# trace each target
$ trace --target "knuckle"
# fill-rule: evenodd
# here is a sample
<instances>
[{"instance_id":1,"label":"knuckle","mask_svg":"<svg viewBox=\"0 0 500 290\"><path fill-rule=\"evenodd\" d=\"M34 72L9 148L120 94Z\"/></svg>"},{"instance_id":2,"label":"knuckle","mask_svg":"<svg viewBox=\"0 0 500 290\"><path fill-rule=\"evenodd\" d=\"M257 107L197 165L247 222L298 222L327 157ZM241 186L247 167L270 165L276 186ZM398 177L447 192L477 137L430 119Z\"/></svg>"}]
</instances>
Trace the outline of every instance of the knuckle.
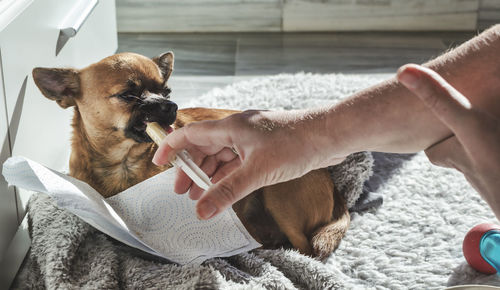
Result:
<instances>
[{"instance_id":1,"label":"knuckle","mask_svg":"<svg viewBox=\"0 0 500 290\"><path fill-rule=\"evenodd\" d=\"M427 104L428 107L435 110L439 110L439 100L435 92L431 91L430 90L426 96L425 95L425 100Z\"/></svg>"},{"instance_id":2,"label":"knuckle","mask_svg":"<svg viewBox=\"0 0 500 290\"><path fill-rule=\"evenodd\" d=\"M188 140L191 140L191 134L193 134L193 131L195 128L193 123L189 123L187 124L186 124L181 128L185 138Z\"/></svg>"},{"instance_id":3,"label":"knuckle","mask_svg":"<svg viewBox=\"0 0 500 290\"><path fill-rule=\"evenodd\" d=\"M239 114L232 116L235 116L241 124L246 125L250 125L256 121L254 120L263 119L262 112L258 110L246 110Z\"/></svg>"},{"instance_id":4,"label":"knuckle","mask_svg":"<svg viewBox=\"0 0 500 290\"><path fill-rule=\"evenodd\" d=\"M257 110L246 110L242 112L241 116L250 117L255 115L260 114L261 111Z\"/></svg>"},{"instance_id":5,"label":"knuckle","mask_svg":"<svg viewBox=\"0 0 500 290\"><path fill-rule=\"evenodd\" d=\"M192 134L196 134L197 124L193 122L194 123L189 123L184 125L183 130L185 135L189 138L190 135Z\"/></svg>"},{"instance_id":6,"label":"knuckle","mask_svg":"<svg viewBox=\"0 0 500 290\"><path fill-rule=\"evenodd\" d=\"M432 76L427 75L426 77L422 78L420 88L418 93L427 106L431 108L438 108L440 104L439 100L441 95L446 92L446 88L444 88L442 84L438 83Z\"/></svg>"},{"instance_id":7,"label":"knuckle","mask_svg":"<svg viewBox=\"0 0 500 290\"><path fill-rule=\"evenodd\" d=\"M438 109L439 103L439 95L438 97L439 92L436 88L430 85L429 83L425 83L425 84L420 94L420 95L422 99L430 109Z\"/></svg>"},{"instance_id":8,"label":"knuckle","mask_svg":"<svg viewBox=\"0 0 500 290\"><path fill-rule=\"evenodd\" d=\"M248 124L248 121L251 115L250 111L244 111L243 113L237 114L232 115L227 118L227 124L229 125L233 124L237 126L244 126Z\"/></svg>"}]
</instances>

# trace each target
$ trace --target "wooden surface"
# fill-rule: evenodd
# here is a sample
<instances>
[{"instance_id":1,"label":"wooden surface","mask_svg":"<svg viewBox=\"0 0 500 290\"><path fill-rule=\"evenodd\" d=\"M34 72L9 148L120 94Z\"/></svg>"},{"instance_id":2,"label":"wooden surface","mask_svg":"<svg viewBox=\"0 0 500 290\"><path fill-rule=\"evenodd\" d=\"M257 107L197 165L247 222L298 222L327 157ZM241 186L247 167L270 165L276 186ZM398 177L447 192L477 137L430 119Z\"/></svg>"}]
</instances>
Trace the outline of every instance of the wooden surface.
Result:
<instances>
[{"instance_id":1,"label":"wooden surface","mask_svg":"<svg viewBox=\"0 0 500 290\"><path fill-rule=\"evenodd\" d=\"M407 63L423 63L439 55L448 49L457 45L472 37L473 33L460 33L456 32L438 33L425 32L415 33L392 32L362 33L232 33L210 34L119 34L119 52L130 51L153 57L171 49L175 55L174 74L169 82L173 91L173 99L181 106L190 99L195 98L215 87L221 87L237 81L250 79L257 76L285 73L307 72L318 73L371 73L384 72L395 73L398 67Z\"/></svg>"},{"instance_id":2,"label":"wooden surface","mask_svg":"<svg viewBox=\"0 0 500 290\"><path fill-rule=\"evenodd\" d=\"M355 1L322 1L300 0L287 0L284 5L283 16L283 31L346 31L389 30L406 31L410 30L427 31L443 30L448 31L456 31L475 30L477 20L478 0L411 0L377 0Z\"/></svg>"},{"instance_id":3,"label":"wooden surface","mask_svg":"<svg viewBox=\"0 0 500 290\"><path fill-rule=\"evenodd\" d=\"M212 76L217 75L232 76L273 74L285 72L292 73L300 71L322 73L340 72L347 73L379 71L393 71L403 64L409 62L422 63L473 36L473 33L402 33L365 32L361 33L232 33L210 34L119 34L119 45L118 52L130 51L153 57L170 50L175 53L175 66L174 71L176 75L189 75Z\"/></svg>"},{"instance_id":4,"label":"wooden surface","mask_svg":"<svg viewBox=\"0 0 500 290\"><path fill-rule=\"evenodd\" d=\"M480 0L480 6L478 20L478 29L483 30L495 24L500 23L500 0Z\"/></svg>"},{"instance_id":5,"label":"wooden surface","mask_svg":"<svg viewBox=\"0 0 500 290\"><path fill-rule=\"evenodd\" d=\"M238 31L279 31L281 27L281 0L255 0L251 1L239 0L154 0L117 0L117 23L120 31L125 32L200 32L213 31L218 32L223 31L227 32Z\"/></svg>"},{"instance_id":6,"label":"wooden surface","mask_svg":"<svg viewBox=\"0 0 500 290\"><path fill-rule=\"evenodd\" d=\"M120 32L237 32L294 31L473 31L500 22L500 0L181 0L116 0L118 28Z\"/></svg>"}]
</instances>

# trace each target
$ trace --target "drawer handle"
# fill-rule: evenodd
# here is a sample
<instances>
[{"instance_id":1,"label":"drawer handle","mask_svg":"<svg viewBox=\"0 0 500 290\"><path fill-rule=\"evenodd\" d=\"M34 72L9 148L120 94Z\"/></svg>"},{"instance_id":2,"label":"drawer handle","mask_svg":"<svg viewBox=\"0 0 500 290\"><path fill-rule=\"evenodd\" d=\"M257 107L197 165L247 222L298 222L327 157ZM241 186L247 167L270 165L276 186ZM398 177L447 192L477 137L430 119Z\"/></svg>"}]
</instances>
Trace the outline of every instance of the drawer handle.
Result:
<instances>
[{"instance_id":1,"label":"drawer handle","mask_svg":"<svg viewBox=\"0 0 500 290\"><path fill-rule=\"evenodd\" d=\"M80 0L73 8L65 18L62 23L60 30L59 36L56 47L56 56L58 55L62 48L70 38L75 36L78 32L89 16L97 5L99 0Z\"/></svg>"},{"instance_id":2,"label":"drawer handle","mask_svg":"<svg viewBox=\"0 0 500 290\"><path fill-rule=\"evenodd\" d=\"M74 7L64 20L61 30L62 33L69 37L75 36L83 24L87 19L91 13L98 3L98 0L80 0L78 4Z\"/></svg>"}]
</instances>

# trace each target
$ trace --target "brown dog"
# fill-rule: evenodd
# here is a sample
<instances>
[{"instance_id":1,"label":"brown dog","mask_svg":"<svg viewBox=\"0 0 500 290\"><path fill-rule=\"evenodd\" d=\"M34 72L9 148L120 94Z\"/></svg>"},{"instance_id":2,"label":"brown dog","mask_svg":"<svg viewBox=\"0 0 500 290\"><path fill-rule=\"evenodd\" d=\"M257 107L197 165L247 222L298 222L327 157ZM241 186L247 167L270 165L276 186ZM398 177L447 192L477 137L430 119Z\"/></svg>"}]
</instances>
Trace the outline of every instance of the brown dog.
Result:
<instances>
[{"instance_id":1,"label":"brown dog","mask_svg":"<svg viewBox=\"0 0 500 290\"><path fill-rule=\"evenodd\" d=\"M166 169L154 165L151 160L157 147L145 133L146 121L156 121L166 128L171 125L176 129L188 123L203 120L224 118L238 111L198 108L177 110L177 105L169 100L170 90L166 83L173 70L173 53L167 52L153 59L131 53L121 53L106 58L83 69L35 68L32 73L35 83L46 97L57 102L63 108L74 107L72 150L70 161L70 172L72 176L88 183L105 197L110 197ZM311 172L298 179L260 189L235 204L233 208L251 235L266 248L273 248L292 245L302 253L323 258L335 250L349 225L350 218L343 198L334 192L333 184L326 168Z\"/></svg>"}]
</instances>

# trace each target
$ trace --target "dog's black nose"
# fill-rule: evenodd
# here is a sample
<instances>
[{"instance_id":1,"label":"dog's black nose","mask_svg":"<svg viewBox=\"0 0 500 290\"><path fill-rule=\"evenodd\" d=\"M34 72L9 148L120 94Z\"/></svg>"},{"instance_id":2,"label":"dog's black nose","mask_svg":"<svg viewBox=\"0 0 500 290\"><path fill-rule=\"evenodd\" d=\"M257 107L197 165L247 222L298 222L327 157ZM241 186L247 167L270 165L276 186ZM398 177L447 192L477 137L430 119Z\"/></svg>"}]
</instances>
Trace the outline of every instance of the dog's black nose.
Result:
<instances>
[{"instance_id":1,"label":"dog's black nose","mask_svg":"<svg viewBox=\"0 0 500 290\"><path fill-rule=\"evenodd\" d=\"M177 111L178 107L174 102L168 101L166 102L160 103L160 109L162 112L163 113L173 113Z\"/></svg>"}]
</instances>

